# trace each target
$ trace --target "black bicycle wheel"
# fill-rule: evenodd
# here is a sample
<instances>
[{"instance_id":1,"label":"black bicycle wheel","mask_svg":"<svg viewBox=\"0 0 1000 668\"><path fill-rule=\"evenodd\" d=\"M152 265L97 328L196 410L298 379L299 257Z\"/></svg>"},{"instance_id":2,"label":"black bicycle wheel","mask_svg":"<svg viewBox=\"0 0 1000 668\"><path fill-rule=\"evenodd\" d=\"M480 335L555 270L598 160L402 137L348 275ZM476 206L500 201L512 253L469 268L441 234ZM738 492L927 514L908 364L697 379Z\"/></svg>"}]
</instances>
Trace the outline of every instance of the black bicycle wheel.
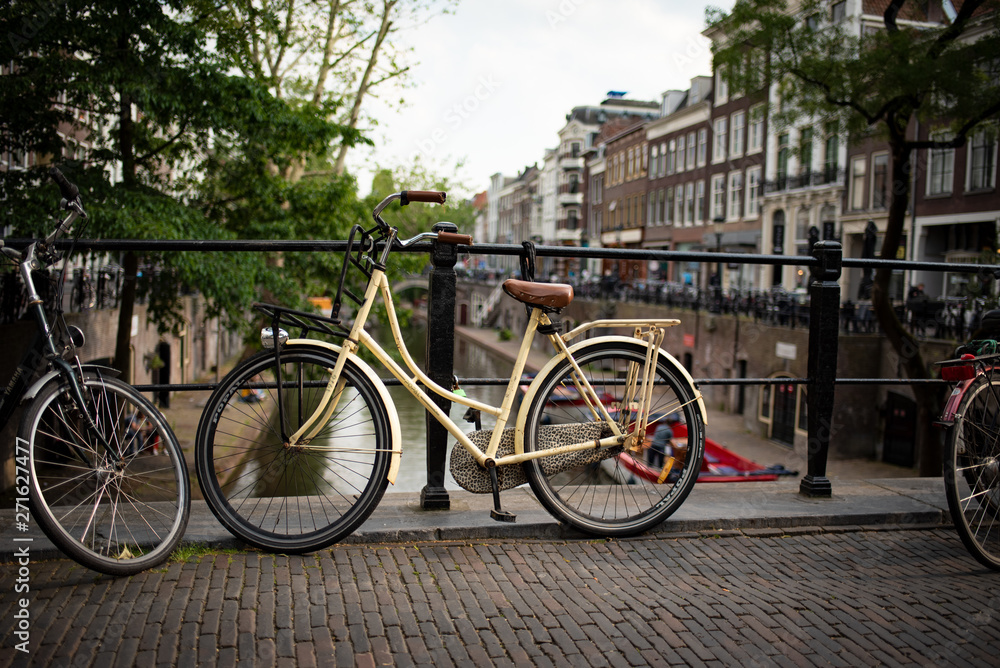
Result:
<instances>
[{"instance_id":1,"label":"black bicycle wheel","mask_svg":"<svg viewBox=\"0 0 1000 668\"><path fill-rule=\"evenodd\" d=\"M355 363L348 361L341 376L345 385L339 401L326 418L315 421L315 435L307 442L289 446L289 438L311 418L324 397L338 355L320 346L287 346L281 353L281 369L277 368L273 352L265 351L239 364L223 381L207 403L198 431L195 456L199 481L206 500L220 522L236 536L250 544L269 551L297 553L319 550L349 535L369 516L385 492L391 460L391 438L387 408L373 383Z\"/></svg>"},{"instance_id":2,"label":"black bicycle wheel","mask_svg":"<svg viewBox=\"0 0 1000 668\"><path fill-rule=\"evenodd\" d=\"M98 433L91 430L64 382L54 381L43 388L25 413L20 426L19 445L27 446L32 510L36 521L53 543L72 559L96 571L118 576L135 574L165 561L183 535L189 518L191 491L184 455L171 429L157 409L131 386L115 378L85 378L83 390Z\"/></svg>"},{"instance_id":3,"label":"black bicycle wheel","mask_svg":"<svg viewBox=\"0 0 1000 668\"><path fill-rule=\"evenodd\" d=\"M971 384L960 404L955 424L950 431L944 457L944 479L949 509L958 533L969 552L981 563L995 570L1000 570L1000 380L984 375Z\"/></svg>"},{"instance_id":4,"label":"black bicycle wheel","mask_svg":"<svg viewBox=\"0 0 1000 668\"><path fill-rule=\"evenodd\" d=\"M540 458L524 463L525 473L535 494L544 507L557 518L586 533L604 536L623 536L637 534L661 523L681 505L696 481L704 455L705 426L695 398L695 388L662 357L657 362L647 435L665 427L672 430L670 451L656 460L641 446L630 451L615 448ZM544 378L526 417L524 450L530 452L562 444L610 436L610 429L595 419L576 388L570 363L564 359ZM634 427L637 412L623 402L628 373L644 366L647 348L644 344L618 341L596 341L573 354L591 385L626 434Z\"/></svg>"}]
</instances>

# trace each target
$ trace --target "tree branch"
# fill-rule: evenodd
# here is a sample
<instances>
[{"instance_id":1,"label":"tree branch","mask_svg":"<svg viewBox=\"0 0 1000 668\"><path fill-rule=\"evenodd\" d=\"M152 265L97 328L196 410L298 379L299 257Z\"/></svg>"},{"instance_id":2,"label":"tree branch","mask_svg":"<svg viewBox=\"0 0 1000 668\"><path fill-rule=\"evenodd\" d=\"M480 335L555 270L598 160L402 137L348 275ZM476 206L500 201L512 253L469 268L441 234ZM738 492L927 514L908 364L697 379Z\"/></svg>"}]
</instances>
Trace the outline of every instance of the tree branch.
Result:
<instances>
[{"instance_id":1,"label":"tree branch","mask_svg":"<svg viewBox=\"0 0 1000 668\"><path fill-rule=\"evenodd\" d=\"M184 134L189 124L189 119L185 119L176 133L155 149L142 156L135 159L136 163L144 163L153 157L161 153L180 139Z\"/></svg>"}]
</instances>

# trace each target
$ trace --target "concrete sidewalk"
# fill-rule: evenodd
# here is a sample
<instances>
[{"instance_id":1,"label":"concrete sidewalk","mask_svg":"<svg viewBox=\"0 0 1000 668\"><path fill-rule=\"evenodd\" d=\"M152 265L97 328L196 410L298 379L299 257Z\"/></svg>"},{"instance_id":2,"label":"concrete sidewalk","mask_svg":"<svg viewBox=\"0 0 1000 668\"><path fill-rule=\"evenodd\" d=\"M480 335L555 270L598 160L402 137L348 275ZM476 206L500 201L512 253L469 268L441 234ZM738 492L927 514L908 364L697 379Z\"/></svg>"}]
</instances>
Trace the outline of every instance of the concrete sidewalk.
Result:
<instances>
[{"instance_id":1,"label":"concrete sidewalk","mask_svg":"<svg viewBox=\"0 0 1000 668\"><path fill-rule=\"evenodd\" d=\"M683 506L651 535L676 536L682 532L711 533L715 531L813 527L817 529L880 525L908 527L946 524L950 522L941 478L911 478L850 481L835 484L832 499L811 499L798 494L797 484L765 482L698 484ZM501 494L503 508L518 515L515 523L499 523L489 517L492 495L477 495L462 491L450 491L451 510L424 511L419 506L419 494L388 492L374 513L345 543L379 543L449 540L573 538L581 535L557 523L537 502L526 486ZM45 537L32 520L28 533L16 530L14 509L0 510L0 561L11 561L15 550L29 537L33 558L59 558L63 556ZM183 542L221 548L241 548L241 544L220 525L203 500L192 502L192 514Z\"/></svg>"}]
</instances>

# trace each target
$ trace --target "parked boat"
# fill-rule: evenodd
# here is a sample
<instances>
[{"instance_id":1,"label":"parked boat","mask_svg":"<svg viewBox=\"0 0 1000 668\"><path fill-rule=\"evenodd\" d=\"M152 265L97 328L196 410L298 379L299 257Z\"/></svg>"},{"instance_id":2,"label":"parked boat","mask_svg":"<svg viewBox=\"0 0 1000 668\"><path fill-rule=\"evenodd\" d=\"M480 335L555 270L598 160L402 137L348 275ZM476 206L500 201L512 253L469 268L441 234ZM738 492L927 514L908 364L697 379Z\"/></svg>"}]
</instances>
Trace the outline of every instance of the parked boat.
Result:
<instances>
[{"instance_id":1,"label":"parked boat","mask_svg":"<svg viewBox=\"0 0 1000 668\"><path fill-rule=\"evenodd\" d=\"M795 472L787 471L782 465L765 467L733 452L706 437L704 457L697 482L727 482L774 481L781 475L795 475ZM651 467L646 462L623 452L618 458L620 465L631 473L644 479L655 482L661 473L660 469ZM686 426L682 424L675 424L671 427L673 431L673 440L683 442L687 436ZM646 437L651 439L657 424Z\"/></svg>"}]
</instances>

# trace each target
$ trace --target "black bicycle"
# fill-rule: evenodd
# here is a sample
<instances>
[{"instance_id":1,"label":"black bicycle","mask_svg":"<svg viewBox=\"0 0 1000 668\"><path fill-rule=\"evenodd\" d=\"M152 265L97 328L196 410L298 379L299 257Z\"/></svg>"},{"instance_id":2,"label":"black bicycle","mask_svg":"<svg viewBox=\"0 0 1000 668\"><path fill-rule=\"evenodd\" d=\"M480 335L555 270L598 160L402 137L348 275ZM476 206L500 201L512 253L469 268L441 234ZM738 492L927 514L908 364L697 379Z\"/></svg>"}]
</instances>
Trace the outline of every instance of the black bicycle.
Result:
<instances>
[{"instance_id":1,"label":"black bicycle","mask_svg":"<svg viewBox=\"0 0 1000 668\"><path fill-rule=\"evenodd\" d=\"M77 218L86 218L78 190L54 166L49 172L62 194L61 210L69 212L52 233L19 251L0 242L2 255L16 261L25 290L26 305L37 323L37 332L26 354L0 396L0 429L7 425L18 406L25 403L15 447L17 507L16 528L28 530L28 499L32 516L51 541L71 558L93 570L112 575L131 575L164 562L187 528L192 490L182 450L163 415L133 387L116 378L116 370L81 362L78 351L84 344L83 331L66 323L62 311L65 262L47 308L36 287L64 257L53 242L70 231ZM39 370L42 376L30 383Z\"/></svg>"}]
</instances>

